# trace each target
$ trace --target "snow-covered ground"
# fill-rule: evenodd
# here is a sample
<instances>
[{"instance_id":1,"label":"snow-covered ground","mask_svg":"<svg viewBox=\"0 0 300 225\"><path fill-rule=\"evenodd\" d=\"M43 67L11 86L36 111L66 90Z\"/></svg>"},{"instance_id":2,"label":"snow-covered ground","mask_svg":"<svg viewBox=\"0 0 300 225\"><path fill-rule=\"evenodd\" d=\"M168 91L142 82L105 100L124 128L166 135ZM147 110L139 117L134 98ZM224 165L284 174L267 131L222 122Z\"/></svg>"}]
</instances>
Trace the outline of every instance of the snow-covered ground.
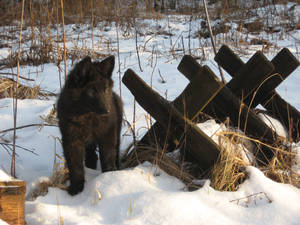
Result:
<instances>
[{"instance_id":1,"label":"snow-covered ground","mask_svg":"<svg viewBox=\"0 0 300 225\"><path fill-rule=\"evenodd\" d=\"M65 191L58 188L50 188L47 194L26 202L26 218L27 224L145 224L153 225L158 224L190 224L220 225L249 224L295 225L300 224L300 189L290 185L277 183L265 177L262 172L253 167L247 167L249 177L236 192L219 192L210 187L210 180L206 181L204 188L189 193L181 181L168 175L155 166L147 162L134 168L119 171L103 173L99 170L86 169L86 180L84 192L72 197ZM91 32L88 25L66 25L68 50L78 49L78 55L84 54L84 49L92 49L97 53L116 55L116 62L113 78L115 82L114 90L119 94L121 90L124 107L124 119L131 123L133 122L133 108L134 98L124 85L119 86L119 79L128 68L132 68L144 80L163 96L170 100L177 98L189 81L176 69L184 53L188 53L189 44L193 55L205 58L202 63L208 65L215 73L219 75L209 40L199 39L193 35L189 38L189 17L179 16L171 16L157 20L149 20L139 21L138 32L145 35L138 36L139 54L143 73L139 68L135 44L134 32L120 37L119 61L117 55L116 28L114 24L107 26L100 25L94 28L94 38L92 43ZM61 164L62 148L59 141L60 133L57 126L31 126L17 130L16 144L23 148L17 148L16 167L17 178L27 181L27 194L30 195L40 181L49 179L57 166ZM55 96L48 99L27 99L18 101L18 111L17 126L47 123L43 120L48 116L56 101ZM41 89L56 93L60 91L58 69L55 64L50 63L37 66L22 66L19 71L22 76L34 79L34 81L20 81L21 83L32 86L39 85ZM281 48L286 47L299 59L300 29L276 36L264 33L246 36L250 39L259 36L277 45L264 53L271 60ZM297 68L277 89L280 95L300 111L300 68ZM13 99L0 99L0 131L13 128ZM2 147L0 151L0 180L6 179L10 169L11 158L9 149ZM136 134L139 139L147 130L147 113L137 105L136 114ZM121 152L123 152L132 141L132 135L124 122L121 139ZM262 46L245 45L240 47L246 54L240 56L246 62L256 50L261 50ZM214 134L219 125L212 121L199 126L209 135ZM9 131L0 133L0 143L12 144L13 133ZM300 143L293 143L294 151L298 152L296 170L300 173ZM10 52L16 50L12 44L12 48L0 48L0 58L6 58ZM192 34L200 29L200 22L196 20L192 22ZM230 44L230 40L225 39L224 35L217 35L217 41ZM230 38L237 36L242 37L247 34L231 31ZM29 48L29 41L22 44L23 49ZM11 72L16 73L17 69L12 70L4 69L0 72ZM7 32L8 27L0 27L1 32ZM173 36L164 35L162 31L171 32ZM23 35L30 34L31 30L23 30ZM68 61L67 71L71 69L71 61ZM231 78L226 74L227 82ZM56 35L55 29L52 36ZM1 225L5 223L0 220Z\"/></svg>"}]
</instances>

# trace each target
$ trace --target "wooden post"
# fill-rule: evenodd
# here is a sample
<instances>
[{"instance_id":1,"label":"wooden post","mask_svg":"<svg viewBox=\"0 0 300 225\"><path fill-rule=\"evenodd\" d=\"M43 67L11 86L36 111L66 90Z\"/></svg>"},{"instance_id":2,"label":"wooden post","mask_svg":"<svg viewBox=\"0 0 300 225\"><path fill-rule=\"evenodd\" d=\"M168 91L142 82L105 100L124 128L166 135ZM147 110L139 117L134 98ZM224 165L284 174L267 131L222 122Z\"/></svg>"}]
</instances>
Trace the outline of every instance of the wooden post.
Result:
<instances>
[{"instance_id":1,"label":"wooden post","mask_svg":"<svg viewBox=\"0 0 300 225\"><path fill-rule=\"evenodd\" d=\"M298 60L295 57L287 48L283 48L271 61L274 66L274 70L270 74L267 80L264 81L263 85L256 91L250 94L245 101L248 105L251 102L250 108L255 108L258 104L262 104L268 111L270 113L283 123L291 132L294 141L299 141L300 121L300 115L299 111L283 99L280 96L275 90L276 87L297 68L300 64ZM235 77L239 71L243 69L245 65L241 59L229 48L225 45L220 48L220 49L215 58L216 61L233 77Z\"/></svg>"},{"instance_id":2,"label":"wooden post","mask_svg":"<svg viewBox=\"0 0 300 225\"><path fill-rule=\"evenodd\" d=\"M188 119L192 120L201 112L202 108L208 104L208 103L217 93L224 84L217 82L217 77L203 74L202 76L198 76L194 77L196 79L191 79L191 81L181 94L171 103L181 114L186 116ZM158 122L155 122L144 136L138 143L139 147L144 145L148 146L154 144L159 146L163 149L170 149L174 150L175 146L168 138L169 130L165 130ZM205 72L201 67L200 71Z\"/></svg>"},{"instance_id":3,"label":"wooden post","mask_svg":"<svg viewBox=\"0 0 300 225\"><path fill-rule=\"evenodd\" d=\"M266 125L256 114L238 99L229 87L235 86L233 85L226 86L229 84L238 84L233 80L238 78L232 78L234 79L221 89L203 111L204 112L222 121L227 117L229 117L231 122L234 126L239 128L244 131L247 135L256 139L261 140L271 145L275 144L277 140L277 137L273 130ZM178 70L184 74L185 76L189 78L211 74L211 76L215 76L211 70L207 66L201 67L198 63L194 58L189 56L185 56L182 61L178 67ZM258 146L264 151L257 151L257 157L261 162L265 162L269 160L273 157L273 153L272 149L264 146ZM263 71L268 71L272 70L273 66L266 62L264 65L263 63L257 64L269 69L263 69ZM245 96L253 89L250 88L245 88ZM248 63L250 64L256 61L256 59ZM200 72L195 72L197 67ZM261 54L259 54L255 57L261 57ZM204 74L203 70L207 71ZM244 83L240 85L243 87ZM238 90L236 87L235 91ZM203 77L199 78L202 79Z\"/></svg>"},{"instance_id":4,"label":"wooden post","mask_svg":"<svg viewBox=\"0 0 300 225\"><path fill-rule=\"evenodd\" d=\"M264 55L258 50L245 65L242 69L237 72L233 79L230 80L226 85L235 95L243 100L248 96L255 91L255 90L267 77L274 69L274 67ZM187 55L183 57L177 69L190 80L199 73L202 69L198 62L192 57Z\"/></svg>"},{"instance_id":5,"label":"wooden post","mask_svg":"<svg viewBox=\"0 0 300 225\"><path fill-rule=\"evenodd\" d=\"M300 112L295 108L280 97L280 95L273 91L274 95L267 100L262 101L262 105L266 108L268 112L272 112L272 115L275 117L285 125L289 130L288 131L292 133L290 134L295 142L296 142L300 141Z\"/></svg>"},{"instance_id":6,"label":"wooden post","mask_svg":"<svg viewBox=\"0 0 300 225\"><path fill-rule=\"evenodd\" d=\"M0 181L0 218L6 222L10 224L17 225L22 225L26 224L25 221L25 200L26 184L24 181L14 180L12 181Z\"/></svg>"},{"instance_id":7,"label":"wooden post","mask_svg":"<svg viewBox=\"0 0 300 225\"><path fill-rule=\"evenodd\" d=\"M217 159L219 154L219 149L217 145L203 132L194 124L180 113L175 107L168 102L152 89L131 70L130 69L125 72L122 81L135 97L138 103L147 111L162 125L164 129L172 131L170 134L171 138L175 140L175 142L182 143L187 147L183 149L187 150L199 164L203 171L208 171L213 166ZM215 86L219 89L219 85L212 85Z\"/></svg>"},{"instance_id":8,"label":"wooden post","mask_svg":"<svg viewBox=\"0 0 300 225\"><path fill-rule=\"evenodd\" d=\"M265 57L261 51L257 51L249 60L236 74L233 79L230 80L226 86L240 99L247 104L246 101L249 97L259 86L268 76L274 69L273 64Z\"/></svg>"}]
</instances>

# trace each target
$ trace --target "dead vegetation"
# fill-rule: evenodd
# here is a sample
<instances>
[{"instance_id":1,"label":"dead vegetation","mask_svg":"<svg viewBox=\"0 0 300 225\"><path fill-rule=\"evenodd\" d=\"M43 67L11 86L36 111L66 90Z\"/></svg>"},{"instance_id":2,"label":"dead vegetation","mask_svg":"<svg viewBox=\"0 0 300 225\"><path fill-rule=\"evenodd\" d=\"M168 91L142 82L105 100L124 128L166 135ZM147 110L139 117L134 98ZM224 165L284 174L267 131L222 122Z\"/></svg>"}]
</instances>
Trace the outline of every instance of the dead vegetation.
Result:
<instances>
[{"instance_id":1,"label":"dead vegetation","mask_svg":"<svg viewBox=\"0 0 300 225\"><path fill-rule=\"evenodd\" d=\"M76 29L80 30L81 26L88 25L91 32L91 38L109 26L118 26L121 35L124 36L134 35L136 30L140 36L148 32L141 32L142 23L136 23L137 20L152 19L157 20L171 14L182 14L191 16L190 21L200 19L202 21L198 30L194 31L191 35L200 39L209 37L203 9L199 2L190 0L184 3L172 1L166 1L164 6L160 5L159 1L149 0L137 1L133 0L129 1L120 0L108 1L102 0L98 1L92 0L65 0L63 4L64 24L75 24L73 32L77 32ZM273 46L272 42L265 40L256 40L247 38L248 34L264 31L271 35L276 32L282 37L284 32L299 28L300 21L295 12L295 7L300 1L289 1L289 5L287 1L255 1L251 3L240 3L243 1L208 1L211 19L216 22L212 25L213 35L224 34L218 37L222 43L235 40L236 46L243 45L262 45ZM63 43L62 37L58 35L53 35L53 30L57 30L58 34L62 28L62 7L60 1L36 1L30 0L25 2L23 31L27 31L23 36L23 43L29 42L29 46L21 51L20 65L40 65L46 63L54 63L59 64L63 58L63 53L61 43ZM6 26L1 35L0 47L5 47L12 48L16 43L18 39L18 29L19 21L21 17L22 7L21 1L16 1L2 0L0 10L0 25ZM12 52L9 58L0 61L0 66L4 65L7 69L16 66L17 58L17 53ZM90 52L82 52L82 54L78 54L77 48L73 51L68 49L67 54L67 58L73 60L77 59L77 55L89 54ZM170 39L175 33L167 29L163 29L154 34L157 35L167 35ZM247 36L236 37L230 30L235 29L245 34ZM265 7L266 13L262 15L259 11L259 7ZM281 4L284 10L279 11L274 4ZM93 48L92 53L98 54ZM232 28L233 23L237 25Z\"/></svg>"},{"instance_id":2,"label":"dead vegetation","mask_svg":"<svg viewBox=\"0 0 300 225\"><path fill-rule=\"evenodd\" d=\"M0 99L5 98L12 98L16 97L19 99L38 99L36 98L42 99L46 99L50 96L55 96L55 94L41 90L40 87L35 85L31 87L32 86L21 85L23 84L18 84L17 91L17 95L15 95L16 91L17 82L14 80L10 78L1 78L0 76Z\"/></svg>"},{"instance_id":3,"label":"dead vegetation","mask_svg":"<svg viewBox=\"0 0 300 225\"><path fill-rule=\"evenodd\" d=\"M295 172L294 167L296 164L296 154L291 147L288 148L286 144L279 144L277 148L273 147L274 157L266 164L261 164L255 161L254 155L249 154L251 149L244 148L245 144L241 149L240 141L236 142L235 137L241 140L249 142L249 138L240 134L241 133L230 132L230 138L228 138L227 132L219 134L220 141L225 142L225 145L221 143L222 149L219 160L215 165L212 171L212 185L215 189L225 191L233 191L237 190L239 186L247 177L247 173L245 169L248 166L254 166L260 169L269 178L277 182L292 184L297 187L300 185L299 174ZM261 144L260 140L251 140L253 144Z\"/></svg>"},{"instance_id":4,"label":"dead vegetation","mask_svg":"<svg viewBox=\"0 0 300 225\"><path fill-rule=\"evenodd\" d=\"M173 153L169 153L166 149L164 150L159 147L136 146L133 150L133 154L124 153L122 160L123 167L128 168L136 166L142 162L148 161L164 170L168 174L176 177L186 184L189 190L195 190L203 185L197 181L204 179L210 179L212 188L221 191L236 191L239 187L248 177L246 167L250 166L254 166L258 168L269 178L277 182L295 185L293 186L300 187L300 175L296 172L294 168L296 164L296 153L292 151L292 147L288 148L284 145L280 145L274 149L274 158L267 164L261 165L257 163L254 155L249 147L254 147L256 142L262 144L259 140L250 139L238 132L233 131L223 132L221 131L216 133L219 140L219 145L221 150L219 158L210 171L203 172L197 163L184 158L178 154L178 149Z\"/></svg>"},{"instance_id":5,"label":"dead vegetation","mask_svg":"<svg viewBox=\"0 0 300 225\"><path fill-rule=\"evenodd\" d=\"M13 80L9 78L0 78L0 98L11 98L15 96L15 91L16 81ZM18 89L17 98L22 99L28 98L30 99L34 99L42 95L40 91L40 90L39 86L29 87L22 85L18 85Z\"/></svg>"},{"instance_id":6,"label":"dead vegetation","mask_svg":"<svg viewBox=\"0 0 300 225\"><path fill-rule=\"evenodd\" d=\"M65 190L67 189L65 184L68 179L68 171L65 167L63 162L65 162L63 158L57 155L55 156L60 159L63 163L58 163L54 162L53 174L52 174L50 178L44 178L36 181L33 188L31 188L31 190L26 196L26 200L30 200L30 201L34 200L39 196L45 196L48 192L49 188L53 187L59 188Z\"/></svg>"}]
</instances>

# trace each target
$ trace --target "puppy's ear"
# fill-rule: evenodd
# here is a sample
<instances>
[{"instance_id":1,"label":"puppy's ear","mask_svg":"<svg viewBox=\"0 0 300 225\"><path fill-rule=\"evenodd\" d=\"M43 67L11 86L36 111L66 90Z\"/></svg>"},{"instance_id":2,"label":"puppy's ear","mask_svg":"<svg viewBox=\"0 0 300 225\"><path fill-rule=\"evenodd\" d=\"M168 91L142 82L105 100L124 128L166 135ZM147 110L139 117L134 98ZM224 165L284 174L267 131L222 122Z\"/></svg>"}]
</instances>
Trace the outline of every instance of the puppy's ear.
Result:
<instances>
[{"instance_id":1,"label":"puppy's ear","mask_svg":"<svg viewBox=\"0 0 300 225\"><path fill-rule=\"evenodd\" d=\"M81 60L76 66L77 72L78 75L84 77L88 75L89 71L90 68L92 63L91 62L91 58L88 56L87 56Z\"/></svg>"},{"instance_id":2,"label":"puppy's ear","mask_svg":"<svg viewBox=\"0 0 300 225\"><path fill-rule=\"evenodd\" d=\"M68 80L68 84L66 85L70 85L72 87L79 87L85 84L87 79L88 79L89 75L92 65L91 58L88 56L84 58L79 62L78 62L69 74Z\"/></svg>"},{"instance_id":3,"label":"puppy's ear","mask_svg":"<svg viewBox=\"0 0 300 225\"><path fill-rule=\"evenodd\" d=\"M97 67L97 70L102 74L100 75L104 76L108 78L111 78L114 67L115 62L115 58L113 55L108 57L107 58L100 62L98 62L96 63Z\"/></svg>"}]
</instances>

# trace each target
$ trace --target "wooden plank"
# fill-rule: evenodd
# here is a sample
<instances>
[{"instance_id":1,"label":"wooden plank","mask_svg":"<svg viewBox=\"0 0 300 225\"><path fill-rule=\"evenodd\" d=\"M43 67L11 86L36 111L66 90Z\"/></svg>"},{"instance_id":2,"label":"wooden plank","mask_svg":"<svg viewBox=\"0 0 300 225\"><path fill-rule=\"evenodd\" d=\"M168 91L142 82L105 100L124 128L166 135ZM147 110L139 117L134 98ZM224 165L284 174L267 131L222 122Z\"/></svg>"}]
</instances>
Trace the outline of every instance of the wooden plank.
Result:
<instances>
[{"instance_id":1,"label":"wooden plank","mask_svg":"<svg viewBox=\"0 0 300 225\"><path fill-rule=\"evenodd\" d=\"M184 90L172 103L179 112L188 117L186 118L192 119L198 116L201 111L207 106L224 86L219 80L216 75L210 72L206 67L202 67L201 70L196 76L194 76L188 85Z\"/></svg>"},{"instance_id":2,"label":"wooden plank","mask_svg":"<svg viewBox=\"0 0 300 225\"><path fill-rule=\"evenodd\" d=\"M238 70L233 79L230 80L226 85L236 96L243 100L253 93L259 86L268 76L274 69L274 67L264 55L259 51L257 51L243 67L239 70Z\"/></svg>"},{"instance_id":3,"label":"wooden plank","mask_svg":"<svg viewBox=\"0 0 300 225\"><path fill-rule=\"evenodd\" d=\"M261 120L247 105L243 104L227 86L224 86L221 91L217 94L210 104L213 104L214 110L215 108L214 114L218 119L222 119L226 116L230 118L230 123L241 130L248 136L255 139L260 140L272 146L277 144L277 137L276 133ZM259 161L263 163L268 162L273 156L273 150L265 146L259 145L256 154ZM208 67L204 67L205 69L210 70L210 73L214 73ZM205 113L212 113L209 111L207 112L205 108L204 110Z\"/></svg>"},{"instance_id":4,"label":"wooden plank","mask_svg":"<svg viewBox=\"0 0 300 225\"><path fill-rule=\"evenodd\" d=\"M181 114L173 105L168 102L152 89L131 70L130 69L125 72L122 81L136 98L137 102L163 126L165 130L172 130L171 137L176 142L181 143L186 146L185 150L189 152L199 164L204 171L209 170L217 160L219 153L219 149L217 145L203 132L194 124L189 120L183 116Z\"/></svg>"},{"instance_id":5,"label":"wooden plank","mask_svg":"<svg viewBox=\"0 0 300 225\"><path fill-rule=\"evenodd\" d=\"M196 75L197 77L197 74L202 72L202 67L192 56L188 55L184 55L180 63L177 68L190 82Z\"/></svg>"},{"instance_id":6,"label":"wooden plank","mask_svg":"<svg viewBox=\"0 0 300 225\"><path fill-rule=\"evenodd\" d=\"M261 52L257 52L257 53L253 55L249 61L243 66L241 70L237 70L236 76L232 79L226 85L236 96L241 98L245 98L249 95L260 85L262 81L266 79L269 73L271 73L274 69L274 67ZM201 73L202 68L199 64L193 57L189 56L184 56L179 65L178 70L190 80L199 73ZM239 60L234 64L238 64L241 65L241 62L238 62ZM234 69L230 68L232 71Z\"/></svg>"},{"instance_id":7,"label":"wooden plank","mask_svg":"<svg viewBox=\"0 0 300 225\"><path fill-rule=\"evenodd\" d=\"M215 61L230 75L233 77L235 77L236 73L243 67L245 63L241 60L239 56L238 56L226 45L222 45L215 57Z\"/></svg>"},{"instance_id":8,"label":"wooden plank","mask_svg":"<svg viewBox=\"0 0 300 225\"><path fill-rule=\"evenodd\" d=\"M263 101L262 104L268 111L268 112L272 112L272 115L278 119L289 129L288 132L291 132L291 135L294 141L296 142L300 141L300 115L299 111L280 97L280 95L275 92L274 91L274 95L266 101Z\"/></svg>"},{"instance_id":9,"label":"wooden plank","mask_svg":"<svg viewBox=\"0 0 300 225\"><path fill-rule=\"evenodd\" d=\"M209 101L218 91L223 85L219 82L215 82L219 79L217 77L204 74L200 76L190 77L191 81L181 94L172 102L173 106L183 115L192 120L200 113L203 107L207 105ZM157 121L137 144L141 146L146 145L152 145L154 144L160 146L160 148L174 150L175 146L168 140L168 135L169 131L165 130ZM198 64L189 66L190 69L198 68L193 72L197 73L203 71L201 66L197 63ZM191 60L186 62L192 62ZM196 70L200 68L200 71Z\"/></svg>"},{"instance_id":10,"label":"wooden plank","mask_svg":"<svg viewBox=\"0 0 300 225\"><path fill-rule=\"evenodd\" d=\"M245 99L245 103L251 103L250 107L255 108L258 104L262 104L267 110L279 120L291 131L293 140L295 141L299 141L300 119L300 115L299 111L283 99L280 96L276 91L274 91L276 87L298 67L300 63L297 59L287 48L283 48L271 61L274 66L274 70L270 74L268 78L258 90L250 95ZM245 65L239 57L232 51L225 45L220 48L220 50L214 59L233 77L235 77L238 71L242 69Z\"/></svg>"},{"instance_id":11,"label":"wooden plank","mask_svg":"<svg viewBox=\"0 0 300 225\"><path fill-rule=\"evenodd\" d=\"M26 186L26 182L24 181L12 180L14 181L0 181L0 218L6 222L10 224L19 225L24 225L25 223L25 200Z\"/></svg>"},{"instance_id":12,"label":"wooden plank","mask_svg":"<svg viewBox=\"0 0 300 225\"><path fill-rule=\"evenodd\" d=\"M230 82L226 84L226 87L230 89L235 95L241 98L243 96L241 95L248 96L254 88L247 87L248 83L250 83L254 86L258 86L261 81L260 76L264 77L274 69L273 65L260 53L256 53L247 64L245 68L251 68L258 64L258 68L261 68L261 71L258 71L258 69L250 70L255 72L252 77L248 76L244 77L242 72L237 73L237 76L233 78ZM190 56L184 56L179 65L178 70L189 79L191 79L196 76L199 76L203 78L203 70L204 70L194 58ZM220 121L224 121L229 115L219 107L213 102L206 107L205 112L206 113L214 117L219 119ZM240 90L244 90L243 94ZM206 67L206 70L211 70ZM211 71L207 73L212 73ZM226 106L229 107L229 105ZM219 110L216 109L219 108Z\"/></svg>"},{"instance_id":13,"label":"wooden plank","mask_svg":"<svg viewBox=\"0 0 300 225\"><path fill-rule=\"evenodd\" d=\"M275 93L274 91L276 87L278 87L280 83L288 77L300 64L296 57L286 48L283 48L271 61L275 68L271 75L278 74L278 76L273 76L266 82L264 84L258 91L256 95L256 97L253 104L254 107L262 102L265 102L272 98L272 97ZM277 92L276 95L278 95Z\"/></svg>"},{"instance_id":14,"label":"wooden plank","mask_svg":"<svg viewBox=\"0 0 300 225\"><path fill-rule=\"evenodd\" d=\"M282 75L282 79L278 81L281 82L287 77L300 65L298 60L297 59L287 48L283 48L271 61L275 68L273 72L274 73L278 73ZM225 69L225 70L230 76L235 77L237 72L246 64L240 59L240 57L233 52L228 46L224 45L219 49L219 50L216 56L215 57L215 61L221 66ZM276 88L279 84L276 84L278 85L271 88L272 90Z\"/></svg>"},{"instance_id":15,"label":"wooden plank","mask_svg":"<svg viewBox=\"0 0 300 225\"><path fill-rule=\"evenodd\" d=\"M214 98L207 106L203 111L208 114L222 121L227 117L229 117L231 122L234 126L239 128L245 132L249 136L256 139L262 140L266 143L272 145L276 143L276 134L250 109L237 98L227 85L222 88ZM207 75L208 74L213 74L213 72L206 66L201 67L195 59L191 57L184 57L178 68L186 77L193 77L197 76L203 79L203 74ZM256 152L260 161L265 162L272 158L273 154L272 149L264 146L259 147L264 150ZM273 67L269 63L264 64L267 66L270 71ZM195 68L201 68L200 72L195 74ZM191 65L195 65L194 69L190 69ZM260 53L257 57L261 57ZM182 65L189 65L187 67Z\"/></svg>"},{"instance_id":16,"label":"wooden plank","mask_svg":"<svg viewBox=\"0 0 300 225\"><path fill-rule=\"evenodd\" d=\"M254 108L263 101L266 101L271 98L274 94L272 91L285 79L299 66L299 62L295 56L286 48L283 48L272 60L271 62L274 66L273 72L272 70L267 78L268 79L261 79L263 84L257 91L255 94L255 98L253 98L254 90L245 102L250 103L251 101L251 108ZM220 49L215 58L215 61L219 63L232 77L236 77L237 74L248 70L243 66L247 65L227 46L223 45Z\"/></svg>"}]
</instances>

